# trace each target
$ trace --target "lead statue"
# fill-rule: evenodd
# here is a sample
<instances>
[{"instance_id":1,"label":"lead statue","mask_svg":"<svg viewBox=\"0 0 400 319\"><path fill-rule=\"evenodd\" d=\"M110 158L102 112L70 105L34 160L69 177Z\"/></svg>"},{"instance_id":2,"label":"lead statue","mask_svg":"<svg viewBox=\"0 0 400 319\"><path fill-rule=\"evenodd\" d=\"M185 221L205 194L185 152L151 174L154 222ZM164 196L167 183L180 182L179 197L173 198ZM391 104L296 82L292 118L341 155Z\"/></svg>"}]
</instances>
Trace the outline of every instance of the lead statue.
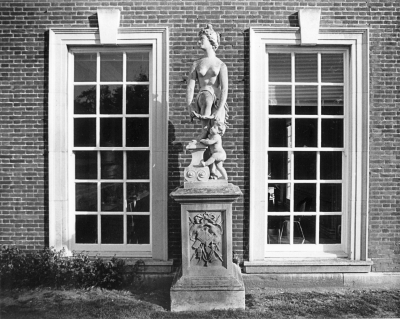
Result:
<instances>
[{"instance_id":1,"label":"lead statue","mask_svg":"<svg viewBox=\"0 0 400 319\"><path fill-rule=\"evenodd\" d=\"M187 105L191 120L196 119L201 120L202 130L196 140L209 147L211 155L206 161L201 161L200 166L210 166L211 173L210 179L218 179L217 170L221 176L220 179L228 180L226 172L223 166L226 156L225 152L222 146L222 136L226 130L227 110L228 76L227 66L221 60L217 58L215 52L219 46L220 40L219 34L215 32L209 23L206 27L200 30L198 43L200 47L204 52L204 57L194 62L190 69L187 87ZM199 92L193 104L194 90L197 81L199 85Z\"/></svg>"},{"instance_id":2,"label":"lead statue","mask_svg":"<svg viewBox=\"0 0 400 319\"><path fill-rule=\"evenodd\" d=\"M226 124L227 114L227 105L226 105L228 89L228 73L226 65L221 60L217 58L215 52L219 46L220 40L219 34L215 32L209 23L206 27L200 30L198 43L200 47L204 52L204 57L194 62L190 69L187 88L187 105L191 119L195 118L200 120L202 125L202 131L196 140L206 139L213 122L216 121ZM199 92L193 105L194 89L196 81L199 83Z\"/></svg>"}]
</instances>

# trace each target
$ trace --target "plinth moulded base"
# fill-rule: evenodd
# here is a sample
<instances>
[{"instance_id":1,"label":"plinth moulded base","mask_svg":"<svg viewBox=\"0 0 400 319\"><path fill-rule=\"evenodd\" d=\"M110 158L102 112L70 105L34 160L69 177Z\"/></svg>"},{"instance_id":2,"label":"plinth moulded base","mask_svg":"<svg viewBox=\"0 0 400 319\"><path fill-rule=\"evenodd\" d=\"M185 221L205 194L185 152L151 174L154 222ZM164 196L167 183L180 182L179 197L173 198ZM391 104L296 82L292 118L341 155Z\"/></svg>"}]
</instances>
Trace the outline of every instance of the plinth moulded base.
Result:
<instances>
[{"instance_id":1,"label":"plinth moulded base","mask_svg":"<svg viewBox=\"0 0 400 319\"><path fill-rule=\"evenodd\" d=\"M190 311L207 311L215 309L223 310L224 309L245 309L245 289L239 266L233 265L234 272L233 276L226 277L222 276L182 276L180 271L178 272L170 290L171 304L171 312Z\"/></svg>"}]
</instances>

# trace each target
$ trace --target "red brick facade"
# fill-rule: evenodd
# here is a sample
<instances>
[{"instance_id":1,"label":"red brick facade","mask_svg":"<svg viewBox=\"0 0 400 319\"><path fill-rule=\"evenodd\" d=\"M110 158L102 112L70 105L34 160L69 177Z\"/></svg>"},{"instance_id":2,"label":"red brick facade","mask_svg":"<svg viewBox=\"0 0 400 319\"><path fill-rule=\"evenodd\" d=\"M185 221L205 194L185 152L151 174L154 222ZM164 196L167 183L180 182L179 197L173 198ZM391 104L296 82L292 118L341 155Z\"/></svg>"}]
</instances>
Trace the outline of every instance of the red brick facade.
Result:
<instances>
[{"instance_id":1,"label":"red brick facade","mask_svg":"<svg viewBox=\"0 0 400 319\"><path fill-rule=\"evenodd\" d=\"M38 249L48 244L48 43L48 29L53 28L80 28L97 27L96 8L112 6L121 8L121 27L148 26L169 26L169 73L169 192L181 184L183 168L190 162L184 147L199 128L190 123L185 105L185 79L190 65L201 53L196 44L196 36L200 27L210 22L222 36L217 56L227 64L229 75L228 105L231 124L224 137L224 147L229 157L225 164L233 183L240 187L245 195L234 205L233 222L234 250L246 257L248 253L250 141L249 79L249 25L298 27L297 13L299 9L316 5L314 1L173 1L9 1L0 3L1 82L0 109L1 118L0 127L0 244L16 244L25 250ZM321 10L321 27L343 26L348 27L368 27L370 31L370 131L369 256L374 262L373 271L400 271L400 202L398 198L400 185L399 172L400 164L400 117L397 108L400 104L399 20L400 14L400 2L389 0L353 0L327 1L317 3ZM168 212L169 258L180 258L180 227L179 206L169 199Z\"/></svg>"}]
</instances>

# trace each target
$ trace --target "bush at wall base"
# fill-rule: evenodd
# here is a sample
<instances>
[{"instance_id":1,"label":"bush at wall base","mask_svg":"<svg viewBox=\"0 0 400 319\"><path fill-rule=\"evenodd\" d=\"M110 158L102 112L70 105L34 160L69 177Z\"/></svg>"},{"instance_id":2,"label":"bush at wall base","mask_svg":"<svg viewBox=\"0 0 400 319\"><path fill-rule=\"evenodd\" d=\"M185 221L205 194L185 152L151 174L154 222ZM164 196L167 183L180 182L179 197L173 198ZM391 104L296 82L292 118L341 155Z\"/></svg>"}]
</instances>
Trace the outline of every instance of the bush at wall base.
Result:
<instances>
[{"instance_id":1,"label":"bush at wall base","mask_svg":"<svg viewBox=\"0 0 400 319\"><path fill-rule=\"evenodd\" d=\"M66 257L64 249L57 252L54 248L45 248L42 250L27 254L14 247L3 246L1 249L0 262L0 280L1 288L5 289L16 288L32 288L42 286L59 288L63 287L67 288L84 288L97 287L111 289L115 289L121 287L123 280L125 262L115 257L106 261L98 257L90 258L87 254L74 252L72 256Z\"/></svg>"}]
</instances>

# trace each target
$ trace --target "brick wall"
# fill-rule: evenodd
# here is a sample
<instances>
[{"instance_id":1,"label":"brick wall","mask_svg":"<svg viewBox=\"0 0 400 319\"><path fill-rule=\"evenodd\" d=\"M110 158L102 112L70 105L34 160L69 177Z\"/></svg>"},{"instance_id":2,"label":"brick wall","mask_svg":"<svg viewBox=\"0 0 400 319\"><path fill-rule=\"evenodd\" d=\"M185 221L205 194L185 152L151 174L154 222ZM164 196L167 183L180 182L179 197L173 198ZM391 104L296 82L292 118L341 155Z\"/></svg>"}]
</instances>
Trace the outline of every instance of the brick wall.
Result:
<instances>
[{"instance_id":1,"label":"brick wall","mask_svg":"<svg viewBox=\"0 0 400 319\"><path fill-rule=\"evenodd\" d=\"M224 146L228 155L226 166L232 181L242 189L245 196L234 205L233 227L234 249L246 257L248 250L249 194L249 38L248 29L250 25L279 26L298 26L297 13L300 8L315 6L315 1L156 1L0 1L1 84L0 107L0 242L4 244L16 244L25 249L37 249L48 243L47 115L48 41L47 29L58 27L97 27L96 7L118 6L122 8L121 27L143 26L170 26L170 51L169 192L181 184L183 167L190 161L183 148L200 127L190 124L185 107L185 77L192 61L202 55L195 42L198 29L208 23L212 23L215 29L223 35L217 56L228 65L230 83L228 99L231 126L224 137ZM398 171L400 167L400 112L397 108L400 104L399 26L400 2L389 0L362 1L327 0L317 3L322 10L321 26L368 26L370 30L370 198L369 254L374 261L374 271L400 271L400 198L400 180ZM171 258L180 258L180 231L179 208L171 199L168 206L169 222L169 253Z\"/></svg>"}]
</instances>

